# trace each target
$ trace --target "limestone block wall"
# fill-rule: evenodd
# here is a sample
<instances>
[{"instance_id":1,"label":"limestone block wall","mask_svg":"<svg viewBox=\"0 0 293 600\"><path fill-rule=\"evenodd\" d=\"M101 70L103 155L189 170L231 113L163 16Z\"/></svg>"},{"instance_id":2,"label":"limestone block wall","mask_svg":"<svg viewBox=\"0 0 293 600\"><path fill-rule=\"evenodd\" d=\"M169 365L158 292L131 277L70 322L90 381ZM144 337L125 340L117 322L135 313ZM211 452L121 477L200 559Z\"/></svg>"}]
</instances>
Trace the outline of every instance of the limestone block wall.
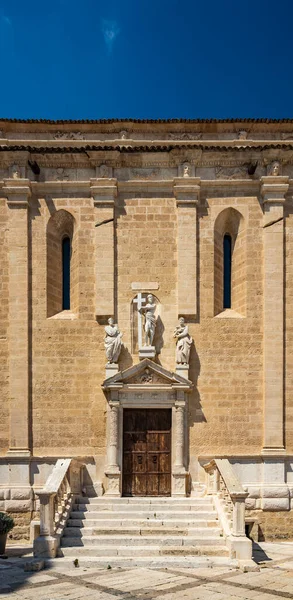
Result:
<instances>
[{"instance_id":1,"label":"limestone block wall","mask_svg":"<svg viewBox=\"0 0 293 600\"><path fill-rule=\"evenodd\" d=\"M0 338L0 388L1 392L0 411L0 454L7 450L9 442L9 350L9 274L8 251L8 212L6 199L0 198L0 237L1 241L0 246Z\"/></svg>"},{"instance_id":2,"label":"limestone block wall","mask_svg":"<svg viewBox=\"0 0 293 600\"><path fill-rule=\"evenodd\" d=\"M285 418L285 443L288 454L293 454L293 262L292 258L293 254L293 207L292 196L286 200L285 213L285 247L284 251L285 255L285 278L284 287L285 309L284 355L285 367L285 400L284 404Z\"/></svg>"},{"instance_id":3,"label":"limestone block wall","mask_svg":"<svg viewBox=\"0 0 293 600\"><path fill-rule=\"evenodd\" d=\"M36 507L30 488L43 485L55 460L61 456L79 456L85 461L88 487L102 484L106 457L106 400L101 386L105 376L104 325L112 314L124 336L119 368L124 369L140 360L132 344L132 304L137 292L152 292L158 300L157 361L172 372L175 368L175 344L172 335L179 315L184 315L195 343L191 356L189 375L195 386L189 399L187 451L192 482L204 482L200 464L215 456L228 456L237 463L239 479L250 489L246 509L278 513L292 508L290 467L293 450L293 380L292 375L293 331L292 311L293 281L292 241L293 213L292 191L293 171L289 124L253 124L248 137L238 138L237 124L117 124L81 125L81 134L73 138L70 125L58 126L7 123L3 128L5 152L0 154L0 398L0 506L15 512L16 503L32 515ZM72 238L70 311L61 311L60 241L65 233ZM225 232L233 236L232 283L232 309L222 311L223 284L222 239ZM43 148L33 156L40 167L40 176L33 173L28 164L27 142ZM281 169L276 177L269 176L271 163L277 159ZM18 140L21 149L11 151L10 140ZM51 224L56 217L58 234L52 235ZM248 164L257 164L254 174L249 176ZM18 311L18 293L22 303ZM263 529L268 532L269 519Z\"/></svg>"},{"instance_id":4,"label":"limestone block wall","mask_svg":"<svg viewBox=\"0 0 293 600\"><path fill-rule=\"evenodd\" d=\"M199 223L200 253L200 321L190 326L195 342L195 351L192 357L190 373L191 378L196 384L190 400L190 452L196 455L217 455L234 453L239 454L248 452L258 454L262 446L262 318L262 212L257 198L218 198L209 200L209 214L200 215ZM215 220L220 211L231 205L244 212L247 229L247 259L246 266L247 310L246 317L236 313L219 314L214 317L214 254L213 233Z\"/></svg>"},{"instance_id":5,"label":"limestone block wall","mask_svg":"<svg viewBox=\"0 0 293 600\"><path fill-rule=\"evenodd\" d=\"M37 301L33 303L32 322L32 424L33 448L34 454L51 456L104 454L105 444L105 400L100 386L104 378L104 365L103 328L97 324L95 317L95 225L93 201L82 199L71 200L65 199L54 199L54 210L67 210L73 215L76 225L76 242L79 259L73 267L73 279L77 281L73 288L73 295L77 298L72 311L63 311L50 318L46 317L47 292L46 287L46 229L50 214L47 201L38 199L32 207L32 287Z\"/></svg>"}]
</instances>

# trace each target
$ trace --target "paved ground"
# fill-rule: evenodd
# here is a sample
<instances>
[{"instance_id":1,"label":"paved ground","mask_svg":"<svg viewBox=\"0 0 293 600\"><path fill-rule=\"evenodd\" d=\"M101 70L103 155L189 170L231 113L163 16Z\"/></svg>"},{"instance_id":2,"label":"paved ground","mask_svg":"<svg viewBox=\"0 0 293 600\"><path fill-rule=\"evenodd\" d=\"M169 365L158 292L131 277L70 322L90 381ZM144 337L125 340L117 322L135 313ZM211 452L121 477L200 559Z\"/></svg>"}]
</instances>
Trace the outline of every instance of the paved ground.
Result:
<instances>
[{"instance_id":1,"label":"paved ground","mask_svg":"<svg viewBox=\"0 0 293 600\"><path fill-rule=\"evenodd\" d=\"M35 573L24 572L23 559L13 557L13 552L8 550L8 560L0 559L0 598L18 600L147 600L155 599L160 600L238 600L242 599L269 600L284 598L293 598L293 543L263 543L259 546L255 546L254 555L260 566L260 572L243 573L236 569L227 567L199 568L191 569L181 568L156 569L144 568L99 569L93 566L83 567L82 563L76 569L70 560L61 559L51 568Z\"/></svg>"}]
</instances>

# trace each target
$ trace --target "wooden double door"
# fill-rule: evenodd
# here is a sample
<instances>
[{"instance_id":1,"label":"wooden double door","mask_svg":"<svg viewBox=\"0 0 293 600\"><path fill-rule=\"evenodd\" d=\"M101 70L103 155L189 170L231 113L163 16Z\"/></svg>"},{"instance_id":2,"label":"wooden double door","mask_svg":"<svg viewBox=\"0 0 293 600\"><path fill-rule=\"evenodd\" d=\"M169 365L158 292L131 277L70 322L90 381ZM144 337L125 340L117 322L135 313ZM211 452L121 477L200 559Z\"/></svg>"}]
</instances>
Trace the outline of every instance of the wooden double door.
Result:
<instances>
[{"instance_id":1,"label":"wooden double door","mask_svg":"<svg viewBox=\"0 0 293 600\"><path fill-rule=\"evenodd\" d=\"M124 409L123 414L123 496L171 496L171 428L172 416L171 409Z\"/></svg>"}]
</instances>

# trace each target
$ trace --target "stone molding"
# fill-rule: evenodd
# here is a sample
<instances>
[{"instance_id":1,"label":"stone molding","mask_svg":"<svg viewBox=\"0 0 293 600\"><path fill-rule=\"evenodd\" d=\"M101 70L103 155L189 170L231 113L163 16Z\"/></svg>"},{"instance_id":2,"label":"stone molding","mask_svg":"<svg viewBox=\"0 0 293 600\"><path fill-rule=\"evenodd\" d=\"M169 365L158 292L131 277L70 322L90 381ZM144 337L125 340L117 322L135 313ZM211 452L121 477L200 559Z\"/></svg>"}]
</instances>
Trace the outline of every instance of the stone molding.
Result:
<instances>
[{"instance_id":1,"label":"stone molding","mask_svg":"<svg viewBox=\"0 0 293 600\"><path fill-rule=\"evenodd\" d=\"M4 184L2 190L3 195L7 198L7 202L8 206L19 206L23 208L28 206L29 199L31 195L31 183L29 179L22 179L5 179Z\"/></svg>"},{"instance_id":2,"label":"stone molding","mask_svg":"<svg viewBox=\"0 0 293 600\"><path fill-rule=\"evenodd\" d=\"M93 197L95 206L103 205L107 205L111 206L114 205L114 201L117 196L117 179L112 179L103 178L99 179L90 179L90 188L91 196Z\"/></svg>"},{"instance_id":3,"label":"stone molding","mask_svg":"<svg viewBox=\"0 0 293 600\"><path fill-rule=\"evenodd\" d=\"M279 203L283 204L285 201L285 195L288 191L289 187L289 177L285 176L265 176L260 178L261 191L261 195L263 199L263 203Z\"/></svg>"},{"instance_id":4,"label":"stone molding","mask_svg":"<svg viewBox=\"0 0 293 600\"><path fill-rule=\"evenodd\" d=\"M165 369L151 360L146 358L139 363L123 371L104 381L102 387L106 395L108 403L107 430L107 465L105 471L108 483L108 488L106 492L108 496L120 496L122 492L121 470L122 460L123 420L123 408L172 408L172 454L173 458L172 473L172 496L186 496L186 485L188 473L186 469L187 456L185 456L187 431L186 424L186 417L187 395L192 389L193 385L189 380ZM147 370L153 376L143 379L143 374Z\"/></svg>"}]
</instances>

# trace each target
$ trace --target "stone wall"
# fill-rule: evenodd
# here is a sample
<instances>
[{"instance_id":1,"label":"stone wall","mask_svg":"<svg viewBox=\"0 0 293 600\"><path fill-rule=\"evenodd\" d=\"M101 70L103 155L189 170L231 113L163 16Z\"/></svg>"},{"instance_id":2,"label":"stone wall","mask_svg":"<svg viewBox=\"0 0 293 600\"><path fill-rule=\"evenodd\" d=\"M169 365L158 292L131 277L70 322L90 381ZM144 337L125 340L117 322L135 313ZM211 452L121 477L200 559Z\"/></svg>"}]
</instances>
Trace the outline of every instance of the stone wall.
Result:
<instances>
[{"instance_id":1,"label":"stone wall","mask_svg":"<svg viewBox=\"0 0 293 600\"><path fill-rule=\"evenodd\" d=\"M293 292L292 229L292 194L293 162L284 137L292 125L255 125L250 140L234 143L237 136L236 125L227 124L222 127L205 124L201 133L195 123L187 133L187 126L147 125L129 125L127 146L117 147L118 126L85 126L82 137L73 139L65 127L62 136L43 125L6 126L7 141L26 139L45 146L34 156L40 167L40 175L35 177L27 162L27 150L9 150L0 157L1 300L0 305L0 454L3 467L31 453L38 461L29 469L25 462L24 491L45 483L47 472L40 459L53 460L61 456L79 456L92 462L88 485L103 481L106 451L106 399L101 388L105 375L104 326L113 314L124 336L119 368L123 370L140 360L133 346L132 317L133 301L138 292L152 292L157 300L156 362L173 372L175 368L175 343L172 335L179 315L184 315L195 343L192 349L189 376L194 385L189 401L187 443L193 481L202 478L197 464L215 456L247 457L256 464L268 439L267 452L278 455L278 486L283 484L283 511L289 502L288 487L290 472L284 468L283 436L287 454L293 453L292 359L293 327L291 308ZM72 243L71 270L71 311L61 311L61 262L60 245L63 235L69 235ZM222 239L225 232L233 236L232 309L223 312L223 272ZM271 498L269 475L264 470L254 479L241 479L244 484L259 486L259 507L264 498ZM10 474L3 468L0 485L11 500L20 478L17 470ZM165 146L135 149L134 140L165 140ZM81 144L95 140L107 140L109 146L78 152ZM283 227L285 232L284 320L282 301L282 251ZM275 178L268 176L270 163L278 158L281 171ZM55 152L59 144L75 147L73 152ZM256 172L249 176L247 164L257 162ZM21 323L23 310L29 323ZM285 345L283 354L283 320ZM284 399L281 388L285 380Z\"/></svg>"},{"instance_id":2,"label":"stone wall","mask_svg":"<svg viewBox=\"0 0 293 600\"><path fill-rule=\"evenodd\" d=\"M9 335L8 331L9 325L9 292L8 288L9 284L8 244L8 214L6 200L0 198L0 237L1 241L0 246L0 295L1 299L0 304L0 388L1 392L0 411L0 454L6 452L9 442L8 438L9 436Z\"/></svg>"},{"instance_id":3,"label":"stone wall","mask_svg":"<svg viewBox=\"0 0 293 600\"><path fill-rule=\"evenodd\" d=\"M249 534L252 539L259 542L266 541L280 541L284 540L289 541L293 540L293 510L282 512L246 511L246 516L250 523L249 527L250 531Z\"/></svg>"}]
</instances>

